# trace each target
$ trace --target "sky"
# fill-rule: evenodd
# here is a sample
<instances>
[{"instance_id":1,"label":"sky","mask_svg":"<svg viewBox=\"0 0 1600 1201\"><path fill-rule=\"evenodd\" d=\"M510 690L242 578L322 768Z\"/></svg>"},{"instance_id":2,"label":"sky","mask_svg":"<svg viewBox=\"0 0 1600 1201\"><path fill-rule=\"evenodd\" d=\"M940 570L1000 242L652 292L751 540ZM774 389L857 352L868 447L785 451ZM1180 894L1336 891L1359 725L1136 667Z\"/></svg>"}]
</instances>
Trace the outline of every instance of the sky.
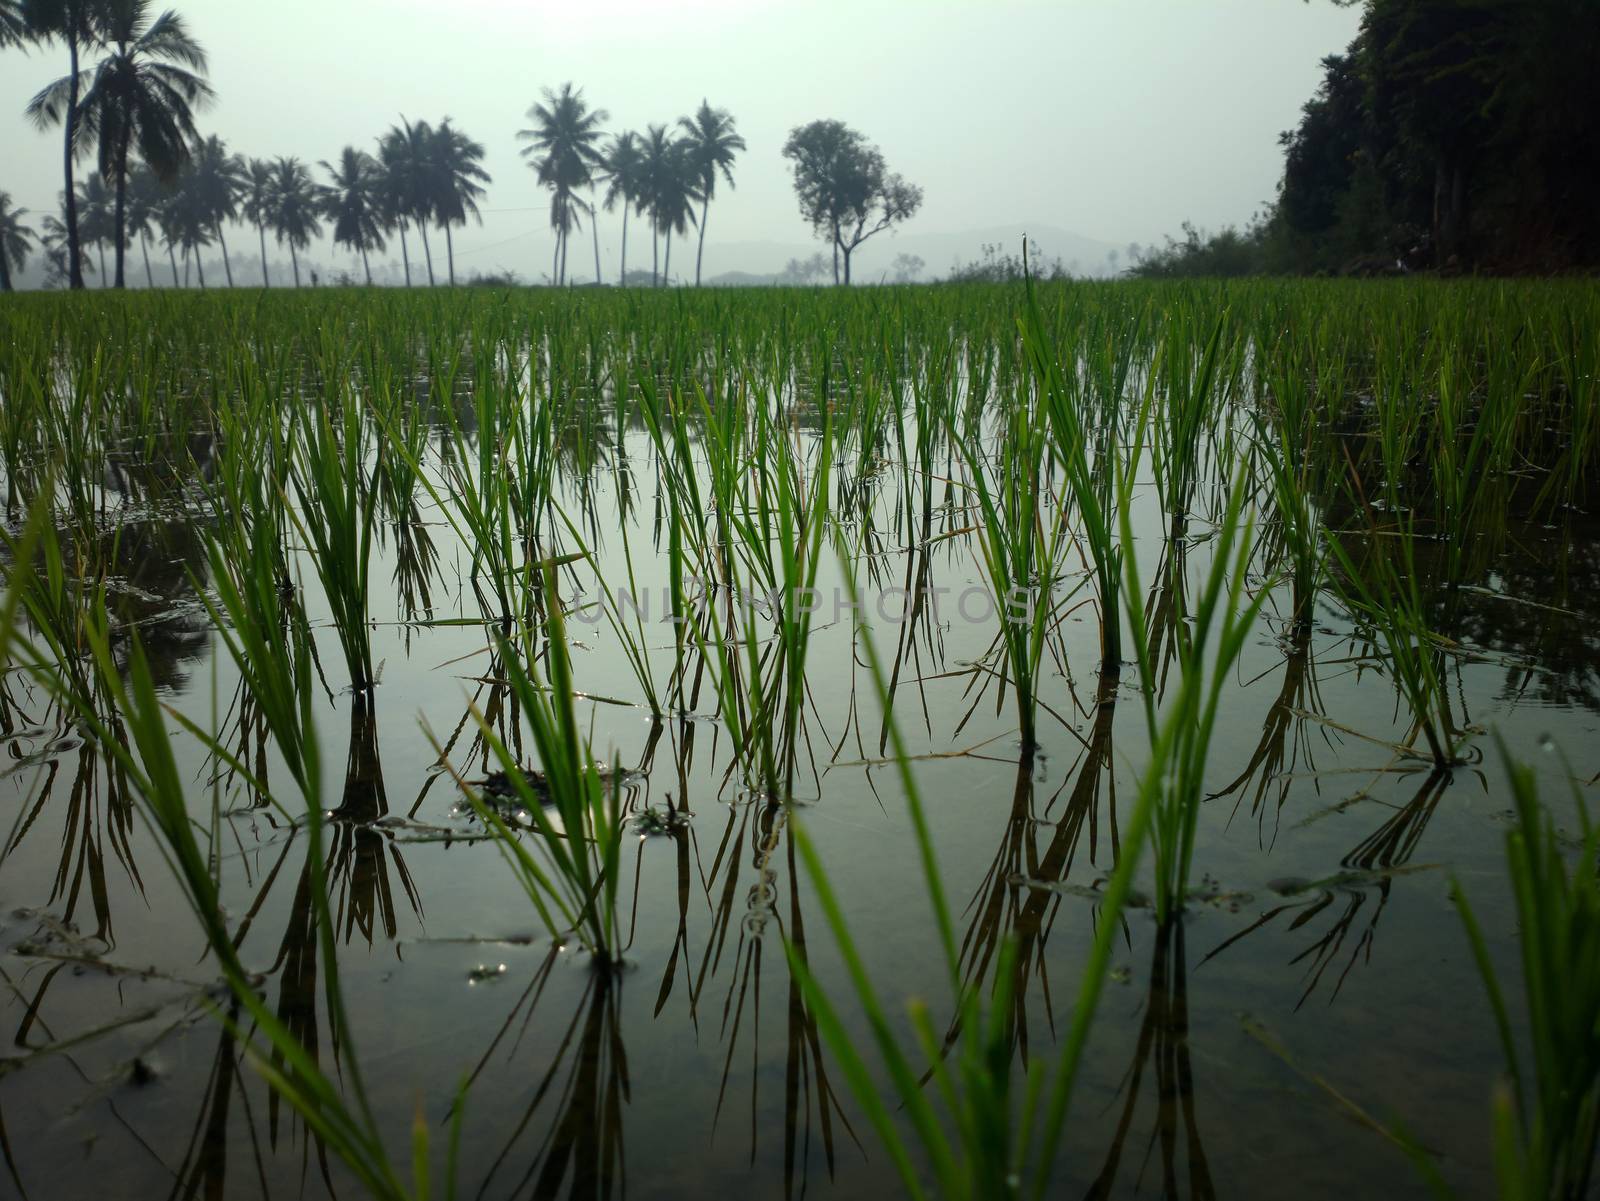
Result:
<instances>
[{"instance_id":1,"label":"sky","mask_svg":"<svg viewBox=\"0 0 1600 1201\"><path fill-rule=\"evenodd\" d=\"M780 148L790 128L822 116L844 120L882 148L890 167L925 189L925 204L905 233L947 233L1037 222L1114 245L1157 242L1189 219L1204 229L1243 223L1272 194L1282 165L1278 141L1320 81L1319 59L1347 45L1359 13L1321 0L862 0L411 0L175 0L206 52L217 97L199 121L237 153L334 161L346 143L364 147L402 117L435 121L447 115L486 147L491 184L481 224L458 233L456 251L460 271L510 268L533 280L549 267L548 209L515 137L542 88L572 81L610 114L609 129L638 129L690 113L704 98L731 111L749 148L735 166L735 189L718 193L707 222L707 261L775 272L784 262L757 261L809 241ZM0 175L0 188L36 214L53 209L61 181L58 131L39 133L21 114L31 94L66 68L63 48L0 51ZM614 262L621 219L602 217L602 250ZM643 243L637 223L630 232L630 267ZM233 237L235 255L249 253L252 238Z\"/></svg>"}]
</instances>

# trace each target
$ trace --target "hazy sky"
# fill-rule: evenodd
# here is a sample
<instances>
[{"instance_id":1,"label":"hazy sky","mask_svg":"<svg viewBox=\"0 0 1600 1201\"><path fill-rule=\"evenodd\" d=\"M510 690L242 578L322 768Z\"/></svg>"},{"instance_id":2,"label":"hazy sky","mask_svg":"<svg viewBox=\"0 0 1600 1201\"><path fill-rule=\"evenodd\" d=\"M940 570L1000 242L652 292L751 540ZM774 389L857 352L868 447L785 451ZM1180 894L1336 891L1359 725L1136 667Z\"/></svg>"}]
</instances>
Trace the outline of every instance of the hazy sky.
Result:
<instances>
[{"instance_id":1,"label":"hazy sky","mask_svg":"<svg viewBox=\"0 0 1600 1201\"><path fill-rule=\"evenodd\" d=\"M547 211L514 137L541 88L571 79L610 113L613 130L672 120L706 99L732 111L750 148L736 166L736 186L711 207L708 241L806 241L780 148L790 127L818 117L842 118L881 146L891 167L926 189L926 204L909 231L942 232L1021 222L1050 224L1114 244L1155 241L1188 218L1205 227L1244 221L1273 190L1281 166L1276 134L1291 125L1320 78L1319 59L1351 40L1359 14L1318 0L678 0L274 0L177 0L207 52L218 99L200 120L238 152L333 160L347 142L365 147L400 115L435 120L447 115L488 148L485 223L458 236L458 268L511 266L533 277L548 261ZM0 52L0 187L36 213L52 208L60 184L59 133L39 134L20 114L32 92L64 69L65 51ZM602 224L602 240L615 250L615 221Z\"/></svg>"}]
</instances>

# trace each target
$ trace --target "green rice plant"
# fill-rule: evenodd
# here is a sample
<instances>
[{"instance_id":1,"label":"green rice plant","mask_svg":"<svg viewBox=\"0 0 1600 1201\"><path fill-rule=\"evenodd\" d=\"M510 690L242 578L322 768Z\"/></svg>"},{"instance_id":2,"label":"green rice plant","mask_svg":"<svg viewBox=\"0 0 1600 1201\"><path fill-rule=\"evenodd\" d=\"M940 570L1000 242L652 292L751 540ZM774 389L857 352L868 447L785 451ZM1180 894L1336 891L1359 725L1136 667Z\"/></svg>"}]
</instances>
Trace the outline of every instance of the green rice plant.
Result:
<instances>
[{"instance_id":1,"label":"green rice plant","mask_svg":"<svg viewBox=\"0 0 1600 1201\"><path fill-rule=\"evenodd\" d=\"M1600 1124L1600 874L1600 834L1577 787L1571 791L1582 834L1574 868L1569 869L1564 841L1540 800L1533 770L1515 760L1502 742L1501 747L1518 821L1506 837L1506 856L1520 935L1522 990L1527 1012L1531 1056L1524 1061L1514 1034L1507 994L1490 957L1489 942L1458 880L1451 887L1490 1003L1501 1041L1509 1084L1495 1094L1493 1121L1493 1149L1498 1195L1508 1201L1574 1201L1589 1195Z\"/></svg>"},{"instance_id":2,"label":"green rice plant","mask_svg":"<svg viewBox=\"0 0 1600 1201\"><path fill-rule=\"evenodd\" d=\"M1026 397L1011 406L1005 417L1006 427L992 460L968 444L951 424L949 434L965 462L971 490L976 493L981 521L979 544L1000 622L999 641L1003 651L1005 672L1015 695L1023 754L1030 758L1036 749L1039 678L1046 642L1051 627L1066 535L1064 507L1056 505L1053 517L1045 518L1051 506L1040 504L1047 443L1045 420Z\"/></svg>"},{"instance_id":3,"label":"green rice plant","mask_svg":"<svg viewBox=\"0 0 1600 1201\"><path fill-rule=\"evenodd\" d=\"M1268 593L1264 586L1246 603L1245 580L1254 551L1254 520L1243 515L1248 480L1245 463L1235 470L1227 504L1216 534L1211 563L1187 623L1179 623L1175 647L1179 683L1164 715L1158 712L1159 687L1137 564L1130 512L1131 474L1119 502L1125 578L1125 603L1134 640L1147 727L1152 747L1169 738L1171 745L1159 764L1146 769L1157 780L1152 839L1156 878L1155 897L1158 922L1164 926L1177 919L1186 901L1200 806L1206 795L1205 771L1224 689Z\"/></svg>"},{"instance_id":4,"label":"green rice plant","mask_svg":"<svg viewBox=\"0 0 1600 1201\"><path fill-rule=\"evenodd\" d=\"M939 940L953 1011L954 1050L949 1050L926 1002L916 998L907 1005L916 1044L908 1048L895 1030L816 847L802 823L797 823L795 841L845 965L851 997L866 1017L871 1044L888 1075L888 1087L878 1084L865 1052L848 1030L837 1004L811 972L804 950L786 943L789 962L823 1037L909 1196L979 1200L1020 1195L1038 1199L1048 1193L1083 1054L1121 926L1120 917L1131 889L1156 806L1161 764L1172 749L1172 728L1163 732L1123 832L1122 849L1105 891L1071 1017L1053 1065L1037 1055L1021 1076L1013 1069L1012 1004L1017 948L1014 934L1005 938L991 994L963 986L954 924L921 795L900 730L891 713L886 719ZM886 676L872 637L858 630L882 706L890 707ZM853 553L840 537L836 543L854 599ZM910 1126L910 1139L901 1132L900 1121Z\"/></svg>"},{"instance_id":5,"label":"green rice plant","mask_svg":"<svg viewBox=\"0 0 1600 1201\"><path fill-rule=\"evenodd\" d=\"M1444 645L1431 628L1431 601L1416 559L1416 523L1412 511L1396 512L1394 524L1380 528L1370 508L1359 559L1336 535L1328 545L1338 569L1337 579L1343 598L1354 614L1370 625L1382 642L1397 690L1408 705L1415 725L1408 743L1420 735L1427 744L1428 756L1437 768L1446 769L1454 762L1456 741L1443 663Z\"/></svg>"},{"instance_id":6,"label":"green rice plant","mask_svg":"<svg viewBox=\"0 0 1600 1201\"><path fill-rule=\"evenodd\" d=\"M1291 585L1291 623L1296 632L1308 631L1317 592L1325 579L1327 556L1323 543L1321 509L1331 448L1326 444L1315 404L1311 371L1294 347L1282 347L1266 367L1271 399L1251 408L1255 449L1264 468ZM1337 368L1321 376L1315 390L1319 393L1336 387L1341 373Z\"/></svg>"},{"instance_id":7,"label":"green rice plant","mask_svg":"<svg viewBox=\"0 0 1600 1201\"><path fill-rule=\"evenodd\" d=\"M1120 413L1137 339L1109 327L1098 330L1085 354L1104 420L1094 424L1078 372L1065 372L1046 331L1031 278L1027 282L1027 307L1020 325L1023 348L1034 385L1047 412L1055 457L1063 470L1088 547L1101 619L1101 674L1109 684L1120 675L1122 663L1120 581L1122 568L1117 516L1120 492L1127 469L1121 458ZM1148 411L1151 396L1147 390L1142 411Z\"/></svg>"},{"instance_id":8,"label":"green rice plant","mask_svg":"<svg viewBox=\"0 0 1600 1201\"><path fill-rule=\"evenodd\" d=\"M1229 313L1221 312L1202 346L1195 326L1197 314L1187 305L1179 305L1163 314L1161 344L1150 369L1156 402L1151 406L1151 456L1156 489L1171 524L1171 538L1182 537L1195 488L1201 476L1201 450L1237 361L1238 345L1223 338L1229 327Z\"/></svg>"},{"instance_id":9,"label":"green rice plant","mask_svg":"<svg viewBox=\"0 0 1600 1201\"><path fill-rule=\"evenodd\" d=\"M578 725L565 622L556 598L554 568L544 569L545 594L551 601L546 616L548 680L542 680L534 663L534 641L528 626L521 630L520 645L497 636L498 658L513 697L529 727L540 764L536 778L517 761L487 716L473 707L474 717L534 835L535 850L521 839L500 811L464 781L457 780L479 817L496 837L496 843L550 934L559 941L575 935L599 965L619 963L622 945L617 902L622 831L618 775L596 762Z\"/></svg>"},{"instance_id":10,"label":"green rice plant","mask_svg":"<svg viewBox=\"0 0 1600 1201\"><path fill-rule=\"evenodd\" d=\"M300 423L300 437L292 475L300 512L289 514L310 552L313 566L324 591L354 691L365 692L374 687L369 620L369 572L379 490L368 476L361 407L348 394L337 406L337 427L326 406L319 406Z\"/></svg>"}]
</instances>

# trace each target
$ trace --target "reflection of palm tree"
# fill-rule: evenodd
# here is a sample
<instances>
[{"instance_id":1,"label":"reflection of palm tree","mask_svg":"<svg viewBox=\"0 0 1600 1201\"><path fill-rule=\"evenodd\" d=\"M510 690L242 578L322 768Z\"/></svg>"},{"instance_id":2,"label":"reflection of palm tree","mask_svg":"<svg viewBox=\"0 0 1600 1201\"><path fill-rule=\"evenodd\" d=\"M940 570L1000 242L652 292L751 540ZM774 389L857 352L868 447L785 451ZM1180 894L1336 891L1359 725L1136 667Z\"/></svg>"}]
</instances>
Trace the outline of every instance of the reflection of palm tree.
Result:
<instances>
[{"instance_id":1,"label":"reflection of palm tree","mask_svg":"<svg viewBox=\"0 0 1600 1201\"><path fill-rule=\"evenodd\" d=\"M567 241L573 227L578 223L575 191L592 185L595 171L604 162L600 147L601 125L609 116L604 109L590 108L581 91L569 83L563 84L559 93L545 88L543 101L534 104L526 113L534 127L520 130L517 137L527 143L521 152L536 172L540 185L552 191L551 226L558 236L551 280L558 286L565 282Z\"/></svg>"},{"instance_id":2,"label":"reflection of palm tree","mask_svg":"<svg viewBox=\"0 0 1600 1201\"><path fill-rule=\"evenodd\" d=\"M733 117L726 110L712 108L705 99L692 118L680 118L680 125L685 131L685 147L692 178L703 202L699 231L695 283L700 286L705 231L710 202L714 195L719 173L731 189L733 185L731 165L738 152L747 148L744 139L736 133Z\"/></svg>"}]
</instances>

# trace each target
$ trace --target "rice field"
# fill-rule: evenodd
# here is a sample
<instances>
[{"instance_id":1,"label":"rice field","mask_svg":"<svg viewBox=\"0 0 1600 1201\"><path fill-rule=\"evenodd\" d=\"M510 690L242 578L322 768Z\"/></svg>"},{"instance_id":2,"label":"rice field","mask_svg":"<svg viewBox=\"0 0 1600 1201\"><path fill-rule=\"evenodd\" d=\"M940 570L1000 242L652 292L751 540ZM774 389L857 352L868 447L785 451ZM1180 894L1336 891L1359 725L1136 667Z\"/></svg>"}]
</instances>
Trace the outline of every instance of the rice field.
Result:
<instances>
[{"instance_id":1,"label":"rice field","mask_svg":"<svg viewBox=\"0 0 1600 1201\"><path fill-rule=\"evenodd\" d=\"M1585 1196L1600 1117L1600 835L1589 822L1600 726L1600 289L1588 282L1405 281L972 285L820 291L498 291L19 295L0 302L0 1031L0 1197L1005 1196Z\"/></svg>"}]
</instances>

